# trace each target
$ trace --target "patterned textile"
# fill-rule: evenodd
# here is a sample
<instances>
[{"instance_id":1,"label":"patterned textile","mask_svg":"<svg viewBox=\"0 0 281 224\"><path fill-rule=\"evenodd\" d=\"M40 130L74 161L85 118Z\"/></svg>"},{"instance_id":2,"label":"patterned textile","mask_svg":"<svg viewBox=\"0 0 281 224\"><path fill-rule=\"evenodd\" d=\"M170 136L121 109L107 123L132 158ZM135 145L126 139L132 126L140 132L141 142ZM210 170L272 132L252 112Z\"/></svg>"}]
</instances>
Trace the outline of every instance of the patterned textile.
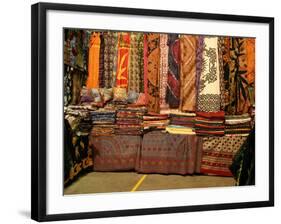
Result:
<instances>
[{"instance_id":1,"label":"patterned textile","mask_svg":"<svg viewBox=\"0 0 281 224\"><path fill-rule=\"evenodd\" d=\"M147 34L144 34L144 40L143 44L144 44L143 52L144 60L143 58L144 68L144 79L143 81L144 85L144 97L142 97L142 102L145 104L147 104L148 98L148 47Z\"/></svg>"},{"instance_id":2,"label":"patterned textile","mask_svg":"<svg viewBox=\"0 0 281 224\"><path fill-rule=\"evenodd\" d=\"M249 134L252 128L251 121L252 120L249 114L245 114L241 115L227 115L225 118L225 133L228 134Z\"/></svg>"},{"instance_id":3,"label":"patterned textile","mask_svg":"<svg viewBox=\"0 0 281 224\"><path fill-rule=\"evenodd\" d=\"M130 41L130 33L122 32L120 33L118 33L118 61L117 66L116 83L116 87L128 88L128 73L129 65Z\"/></svg>"},{"instance_id":4,"label":"patterned textile","mask_svg":"<svg viewBox=\"0 0 281 224\"><path fill-rule=\"evenodd\" d=\"M168 57L168 78L167 85L166 100L170 107L171 108L177 108L179 107L180 99L180 75L179 66L180 48L179 39L177 34L168 34L168 44L169 48Z\"/></svg>"},{"instance_id":5,"label":"patterned textile","mask_svg":"<svg viewBox=\"0 0 281 224\"><path fill-rule=\"evenodd\" d=\"M233 159L233 161L230 167L230 169L236 181L236 185L240 186L249 185L254 185L255 183L255 128L254 128L251 133L248 137L246 141L242 146Z\"/></svg>"},{"instance_id":6,"label":"patterned textile","mask_svg":"<svg viewBox=\"0 0 281 224\"><path fill-rule=\"evenodd\" d=\"M218 37L210 37L206 36L208 37L204 37L204 41L202 57L202 67L200 76L199 81L199 86L197 86L198 90L197 107L197 111L209 112L213 112L220 111L221 102L220 93L220 81L219 72L218 49Z\"/></svg>"},{"instance_id":7,"label":"patterned textile","mask_svg":"<svg viewBox=\"0 0 281 224\"><path fill-rule=\"evenodd\" d=\"M224 111L225 110L226 102L226 94L224 78L224 61L223 57L224 45L224 38L222 37L218 37L218 52L219 68L220 86L220 92L221 108L220 109Z\"/></svg>"},{"instance_id":8,"label":"patterned textile","mask_svg":"<svg viewBox=\"0 0 281 224\"><path fill-rule=\"evenodd\" d=\"M143 92L143 34L139 33L131 33L130 40L130 50L129 69L128 90L132 90L138 92Z\"/></svg>"},{"instance_id":9,"label":"patterned textile","mask_svg":"<svg viewBox=\"0 0 281 224\"><path fill-rule=\"evenodd\" d=\"M231 170L230 172L229 167L232 163L232 160L234 156L243 144L247 137L243 136L239 136L227 135L229 136L213 137L203 137L203 148L201 166L201 173L206 174L213 174L223 176L232 176Z\"/></svg>"},{"instance_id":10,"label":"patterned textile","mask_svg":"<svg viewBox=\"0 0 281 224\"><path fill-rule=\"evenodd\" d=\"M197 37L193 35L181 35L180 38L180 91L180 109L183 111L195 111L196 99L196 55L197 41Z\"/></svg>"},{"instance_id":11,"label":"patterned textile","mask_svg":"<svg viewBox=\"0 0 281 224\"><path fill-rule=\"evenodd\" d=\"M168 117L168 115L163 114L159 114L150 112L150 113L147 114L143 116L143 127L145 131L150 131L156 129L165 129L169 122Z\"/></svg>"},{"instance_id":12,"label":"patterned textile","mask_svg":"<svg viewBox=\"0 0 281 224\"><path fill-rule=\"evenodd\" d=\"M197 161L197 154L198 146L199 142L197 136L181 135L173 135L165 133L158 131L154 131L144 134L141 151L139 149L138 156L138 160L136 166L136 171L143 173L151 173L174 174L194 174Z\"/></svg>"},{"instance_id":13,"label":"patterned textile","mask_svg":"<svg viewBox=\"0 0 281 224\"><path fill-rule=\"evenodd\" d=\"M223 42L224 46L223 56L224 58L224 74L225 83L228 95L228 104L226 110L228 114L241 114L245 113L250 112L250 108L254 106L254 93L255 71L255 38L246 38L226 37Z\"/></svg>"},{"instance_id":14,"label":"patterned textile","mask_svg":"<svg viewBox=\"0 0 281 224\"><path fill-rule=\"evenodd\" d=\"M71 67L66 65L64 67L64 106L65 106L69 105L72 99L72 84Z\"/></svg>"},{"instance_id":15,"label":"patterned textile","mask_svg":"<svg viewBox=\"0 0 281 224\"><path fill-rule=\"evenodd\" d=\"M141 145L141 137L139 136L113 135L115 136L90 136L90 146L93 150L94 171L119 171L134 170L136 162L137 157L137 153L140 149Z\"/></svg>"},{"instance_id":16,"label":"patterned textile","mask_svg":"<svg viewBox=\"0 0 281 224\"><path fill-rule=\"evenodd\" d=\"M76 132L72 131L72 130L67 120L65 120L64 136L66 136L64 142L64 160L66 164L64 164L65 169L64 170L64 185L68 184L83 171L87 170L93 166L92 153L92 152L88 147L88 134L80 134Z\"/></svg>"},{"instance_id":17,"label":"patterned textile","mask_svg":"<svg viewBox=\"0 0 281 224\"><path fill-rule=\"evenodd\" d=\"M225 118L225 114L224 111L220 111L218 112L198 112L196 113L195 124L195 131L197 135L208 135L206 136L213 135L217 135L221 136L225 134L225 126L224 122Z\"/></svg>"},{"instance_id":18,"label":"patterned textile","mask_svg":"<svg viewBox=\"0 0 281 224\"><path fill-rule=\"evenodd\" d=\"M88 89L93 88L98 88L99 86L99 64L100 44L100 33L98 32L93 32L90 38L89 49L88 69L88 74L87 87Z\"/></svg>"},{"instance_id":19,"label":"patterned textile","mask_svg":"<svg viewBox=\"0 0 281 224\"><path fill-rule=\"evenodd\" d=\"M160 107L161 109L166 108L168 108L168 106L166 102L167 81L168 67L168 48L169 50L167 43L168 39L168 35L166 34L160 34L160 66L159 71L160 87L159 91L160 89L159 95L160 93Z\"/></svg>"},{"instance_id":20,"label":"patterned textile","mask_svg":"<svg viewBox=\"0 0 281 224\"><path fill-rule=\"evenodd\" d=\"M104 86L107 88L114 87L115 85L117 62L117 51L118 37L117 32L111 32L113 31L109 32L104 32Z\"/></svg>"},{"instance_id":21,"label":"patterned textile","mask_svg":"<svg viewBox=\"0 0 281 224\"><path fill-rule=\"evenodd\" d=\"M101 88L105 86L105 82L104 69L104 37L103 33L100 33L100 44L99 61L99 87Z\"/></svg>"},{"instance_id":22,"label":"patterned textile","mask_svg":"<svg viewBox=\"0 0 281 224\"><path fill-rule=\"evenodd\" d=\"M155 112L159 112L160 108L159 99L160 101L159 90L159 78L160 48L160 35L155 33L151 33L147 34L147 87L148 111Z\"/></svg>"}]
</instances>

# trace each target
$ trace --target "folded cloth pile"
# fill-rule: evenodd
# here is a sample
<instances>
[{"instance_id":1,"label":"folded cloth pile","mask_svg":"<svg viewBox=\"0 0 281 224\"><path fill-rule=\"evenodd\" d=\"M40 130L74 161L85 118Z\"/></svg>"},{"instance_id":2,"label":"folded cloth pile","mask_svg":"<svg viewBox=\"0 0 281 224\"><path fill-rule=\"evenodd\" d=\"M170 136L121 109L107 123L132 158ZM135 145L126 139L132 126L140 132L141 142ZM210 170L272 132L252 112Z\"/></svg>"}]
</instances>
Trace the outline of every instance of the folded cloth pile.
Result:
<instances>
[{"instance_id":1,"label":"folded cloth pile","mask_svg":"<svg viewBox=\"0 0 281 224\"><path fill-rule=\"evenodd\" d=\"M225 119L225 115L224 111L219 111L217 112L196 112L195 125L195 131L197 135L208 135L223 136L225 133L225 125L224 123Z\"/></svg>"},{"instance_id":2,"label":"folded cloth pile","mask_svg":"<svg viewBox=\"0 0 281 224\"><path fill-rule=\"evenodd\" d=\"M80 135L85 135L89 134L92 125L91 124L91 112L92 112L96 109L91 107L77 106L71 105L69 106L64 108L65 119L67 120L70 126L72 131L77 133Z\"/></svg>"},{"instance_id":3,"label":"folded cloth pile","mask_svg":"<svg viewBox=\"0 0 281 224\"><path fill-rule=\"evenodd\" d=\"M194 123L196 114L194 113L189 113L175 112L171 112L170 115L170 124L166 127L166 131L170 133L171 134L195 134L194 129Z\"/></svg>"},{"instance_id":4,"label":"folded cloth pile","mask_svg":"<svg viewBox=\"0 0 281 224\"><path fill-rule=\"evenodd\" d=\"M93 111L91 114L92 118L92 122L93 126L91 131L91 135L96 136L107 136L112 135L114 134L115 126L115 116L116 112L114 110L110 110L100 109L101 110Z\"/></svg>"},{"instance_id":5,"label":"folded cloth pile","mask_svg":"<svg viewBox=\"0 0 281 224\"><path fill-rule=\"evenodd\" d=\"M144 107L129 107L120 109L117 110L116 119L116 126L115 133L121 135L141 135L143 131L142 128L142 122L143 116L147 109Z\"/></svg>"},{"instance_id":6,"label":"folded cloth pile","mask_svg":"<svg viewBox=\"0 0 281 224\"><path fill-rule=\"evenodd\" d=\"M249 134L251 130L251 118L249 114L244 114L240 115L226 115L225 118L225 134Z\"/></svg>"},{"instance_id":7,"label":"folded cloth pile","mask_svg":"<svg viewBox=\"0 0 281 224\"><path fill-rule=\"evenodd\" d=\"M169 115L165 114L160 114L152 112L150 112L143 116L143 127L144 131L159 130L165 130L166 127L169 123Z\"/></svg>"}]
</instances>

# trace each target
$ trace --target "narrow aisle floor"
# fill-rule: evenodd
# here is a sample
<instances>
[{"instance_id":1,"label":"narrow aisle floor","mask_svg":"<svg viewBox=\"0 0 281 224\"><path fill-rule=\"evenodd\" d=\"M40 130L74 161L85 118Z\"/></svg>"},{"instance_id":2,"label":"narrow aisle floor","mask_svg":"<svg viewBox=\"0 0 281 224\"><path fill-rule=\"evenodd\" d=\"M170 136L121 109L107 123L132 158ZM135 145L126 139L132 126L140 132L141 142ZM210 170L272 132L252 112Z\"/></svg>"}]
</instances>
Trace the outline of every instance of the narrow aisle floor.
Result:
<instances>
[{"instance_id":1,"label":"narrow aisle floor","mask_svg":"<svg viewBox=\"0 0 281 224\"><path fill-rule=\"evenodd\" d=\"M74 194L105 193L112 192L123 192L153 190L177 189L192 188L210 187L227 186L234 186L235 182L233 178L231 177L206 176L202 175L187 176L175 175L147 174L140 174L133 172L93 172L83 175L77 180L69 186L65 188L64 193L65 195Z\"/></svg>"}]
</instances>

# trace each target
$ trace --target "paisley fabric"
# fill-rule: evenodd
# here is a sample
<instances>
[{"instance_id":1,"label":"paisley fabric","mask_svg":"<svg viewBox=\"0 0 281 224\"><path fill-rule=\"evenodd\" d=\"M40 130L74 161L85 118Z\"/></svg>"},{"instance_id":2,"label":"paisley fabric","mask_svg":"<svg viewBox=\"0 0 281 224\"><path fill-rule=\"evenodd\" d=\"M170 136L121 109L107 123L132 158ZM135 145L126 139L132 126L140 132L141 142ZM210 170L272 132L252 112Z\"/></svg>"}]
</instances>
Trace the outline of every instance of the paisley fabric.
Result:
<instances>
[{"instance_id":1,"label":"paisley fabric","mask_svg":"<svg viewBox=\"0 0 281 224\"><path fill-rule=\"evenodd\" d=\"M117 51L118 37L117 32L104 32L104 85L106 88L110 88L115 86L116 77L117 59Z\"/></svg>"},{"instance_id":2,"label":"paisley fabric","mask_svg":"<svg viewBox=\"0 0 281 224\"><path fill-rule=\"evenodd\" d=\"M93 88L98 88L99 86L99 64L100 44L100 33L98 32L93 32L90 38L89 49L88 69L88 74L87 87L88 89Z\"/></svg>"},{"instance_id":3,"label":"paisley fabric","mask_svg":"<svg viewBox=\"0 0 281 224\"><path fill-rule=\"evenodd\" d=\"M166 34L160 34L160 66L159 70L160 88L160 108L163 109L168 108L168 104L166 102L167 81L168 67L168 48L169 50L167 43L168 39L168 35Z\"/></svg>"},{"instance_id":4,"label":"paisley fabric","mask_svg":"<svg viewBox=\"0 0 281 224\"><path fill-rule=\"evenodd\" d=\"M99 87L102 88L105 86L105 82L104 69L104 36L102 32L100 35L100 44L99 61Z\"/></svg>"},{"instance_id":5,"label":"paisley fabric","mask_svg":"<svg viewBox=\"0 0 281 224\"><path fill-rule=\"evenodd\" d=\"M143 90L143 34L139 33L131 33L130 40L130 55L129 64L130 62L129 69L128 90L132 90L138 92L142 92Z\"/></svg>"},{"instance_id":6,"label":"paisley fabric","mask_svg":"<svg viewBox=\"0 0 281 224\"><path fill-rule=\"evenodd\" d=\"M196 99L196 57L197 41L197 37L193 35L181 35L180 38L180 94L180 109L183 111L188 111L190 112L195 111Z\"/></svg>"},{"instance_id":7,"label":"paisley fabric","mask_svg":"<svg viewBox=\"0 0 281 224\"><path fill-rule=\"evenodd\" d=\"M151 33L147 34L147 77L148 105L148 111L153 112L158 112L160 111L160 107L159 100L160 102L159 89L159 78L160 50L160 35L155 33Z\"/></svg>"},{"instance_id":8,"label":"paisley fabric","mask_svg":"<svg viewBox=\"0 0 281 224\"><path fill-rule=\"evenodd\" d=\"M179 39L177 34L168 34L168 44L169 48L168 59L168 78L167 85L166 100L169 105L170 108L178 108L180 103L180 81L179 60L179 56L180 50Z\"/></svg>"},{"instance_id":9,"label":"paisley fabric","mask_svg":"<svg viewBox=\"0 0 281 224\"><path fill-rule=\"evenodd\" d=\"M218 37L212 37L206 36L203 40L204 42L202 56L202 66L199 81L199 86L197 86L198 90L197 103L197 111L208 112L213 112L220 111L221 102L220 93L220 80L219 71L218 48Z\"/></svg>"},{"instance_id":10,"label":"paisley fabric","mask_svg":"<svg viewBox=\"0 0 281 224\"><path fill-rule=\"evenodd\" d=\"M118 61L117 66L116 83L116 87L128 88L128 73L129 65L130 41L130 33L122 32L118 34Z\"/></svg>"}]
</instances>

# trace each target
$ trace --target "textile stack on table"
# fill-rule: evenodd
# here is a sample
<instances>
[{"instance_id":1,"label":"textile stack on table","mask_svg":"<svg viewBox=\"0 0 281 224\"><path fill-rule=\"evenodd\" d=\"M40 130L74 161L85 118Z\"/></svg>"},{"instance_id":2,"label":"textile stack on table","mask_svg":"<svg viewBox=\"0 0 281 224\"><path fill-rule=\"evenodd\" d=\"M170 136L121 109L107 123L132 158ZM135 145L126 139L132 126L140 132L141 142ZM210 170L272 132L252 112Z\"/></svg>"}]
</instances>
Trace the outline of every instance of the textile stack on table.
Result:
<instances>
[{"instance_id":1,"label":"textile stack on table","mask_svg":"<svg viewBox=\"0 0 281 224\"><path fill-rule=\"evenodd\" d=\"M142 126L142 122L143 116L146 111L146 108L142 107L130 107L126 108L120 109L117 111L116 126L115 133L121 135L140 135L143 133Z\"/></svg>"},{"instance_id":2,"label":"textile stack on table","mask_svg":"<svg viewBox=\"0 0 281 224\"><path fill-rule=\"evenodd\" d=\"M196 112L195 127L195 131L197 135L210 135L223 136L225 133L225 127L224 122L225 116L224 111L221 111L217 112Z\"/></svg>"},{"instance_id":3,"label":"textile stack on table","mask_svg":"<svg viewBox=\"0 0 281 224\"><path fill-rule=\"evenodd\" d=\"M195 118L196 114L194 113L175 112L173 112L171 113L170 114L170 124L166 127L166 131L171 134L196 134L194 131L194 126Z\"/></svg>"},{"instance_id":4,"label":"textile stack on table","mask_svg":"<svg viewBox=\"0 0 281 224\"><path fill-rule=\"evenodd\" d=\"M226 128L225 130L225 134L249 134L252 128L251 122L251 118L249 114L245 114L241 115L226 115L225 118L225 124Z\"/></svg>"},{"instance_id":5,"label":"textile stack on table","mask_svg":"<svg viewBox=\"0 0 281 224\"><path fill-rule=\"evenodd\" d=\"M92 122L93 126L91 134L95 136L106 135L110 135L114 134L115 127L115 116L116 112L112 110L98 109L100 110L93 111L91 114L92 118Z\"/></svg>"},{"instance_id":6,"label":"textile stack on table","mask_svg":"<svg viewBox=\"0 0 281 224\"><path fill-rule=\"evenodd\" d=\"M149 112L143 116L143 127L145 132L153 130L165 130L165 129L169 122L169 116L166 114L161 114L150 112Z\"/></svg>"}]
</instances>

